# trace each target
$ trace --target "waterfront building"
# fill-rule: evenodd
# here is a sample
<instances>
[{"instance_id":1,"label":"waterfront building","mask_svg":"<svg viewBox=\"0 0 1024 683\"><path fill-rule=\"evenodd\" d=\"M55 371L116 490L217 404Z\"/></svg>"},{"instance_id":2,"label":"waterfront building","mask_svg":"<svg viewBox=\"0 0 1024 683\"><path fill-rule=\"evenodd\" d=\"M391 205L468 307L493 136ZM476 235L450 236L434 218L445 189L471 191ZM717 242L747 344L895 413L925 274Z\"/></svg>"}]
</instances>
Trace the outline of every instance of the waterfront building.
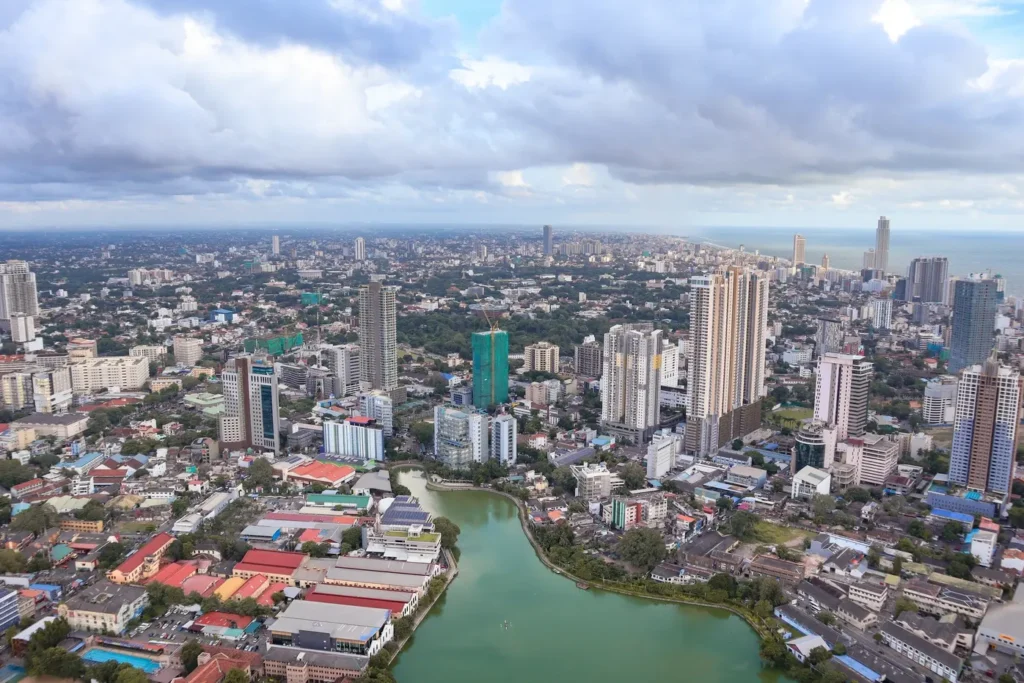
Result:
<instances>
[{"instance_id":1,"label":"waterfront building","mask_svg":"<svg viewBox=\"0 0 1024 683\"><path fill-rule=\"evenodd\" d=\"M366 460L383 461L385 456L383 428L371 417L351 416L340 422L327 420L323 424L323 439L325 453L356 457Z\"/></svg>"},{"instance_id":2,"label":"waterfront building","mask_svg":"<svg viewBox=\"0 0 1024 683\"><path fill-rule=\"evenodd\" d=\"M525 346L524 351L524 370L528 372L534 371L552 373L557 373L559 369L559 347L546 341L542 341L535 344Z\"/></svg>"},{"instance_id":3,"label":"waterfront building","mask_svg":"<svg viewBox=\"0 0 1024 683\"><path fill-rule=\"evenodd\" d=\"M793 248L792 261L794 266L802 265L806 263L805 249L806 245L806 240L801 234L795 234L793 238Z\"/></svg>"},{"instance_id":4,"label":"waterfront building","mask_svg":"<svg viewBox=\"0 0 1024 683\"><path fill-rule=\"evenodd\" d=\"M995 281L990 279L957 280L954 290L948 370L952 375L971 365L983 363L992 349L997 307Z\"/></svg>"},{"instance_id":5,"label":"waterfront building","mask_svg":"<svg viewBox=\"0 0 1024 683\"><path fill-rule=\"evenodd\" d=\"M486 414L476 413L467 413L442 406L436 406L434 410L434 457L453 469L466 469L472 463L483 463L489 456L490 452L488 446L489 418Z\"/></svg>"},{"instance_id":6,"label":"waterfront building","mask_svg":"<svg viewBox=\"0 0 1024 683\"><path fill-rule=\"evenodd\" d=\"M374 281L359 287L359 303L360 381L363 388L390 391L397 387L396 306L396 289Z\"/></svg>"},{"instance_id":7,"label":"waterfront building","mask_svg":"<svg viewBox=\"0 0 1024 683\"><path fill-rule=\"evenodd\" d=\"M944 257L929 257L925 258L916 258L912 260L908 269L907 284L907 300L915 300L924 303L944 303L947 297L948 259Z\"/></svg>"},{"instance_id":8,"label":"waterfront building","mask_svg":"<svg viewBox=\"0 0 1024 683\"><path fill-rule=\"evenodd\" d=\"M876 243L874 253L874 263L873 268L880 271L884 277L888 268L890 237L890 221L885 216L881 216L878 220L876 231Z\"/></svg>"},{"instance_id":9,"label":"waterfront building","mask_svg":"<svg viewBox=\"0 0 1024 683\"><path fill-rule=\"evenodd\" d=\"M490 448L490 457L501 465L508 467L514 465L517 459L517 441L518 423L514 416L507 414L502 414L494 417L491 421Z\"/></svg>"},{"instance_id":10,"label":"waterfront building","mask_svg":"<svg viewBox=\"0 0 1024 683\"><path fill-rule=\"evenodd\" d=\"M958 383L949 471L950 481L973 490L1007 495L1010 491L1017 448L1023 384L1019 372L999 364L994 355L983 364L966 367L961 374Z\"/></svg>"},{"instance_id":11,"label":"waterfront building","mask_svg":"<svg viewBox=\"0 0 1024 683\"><path fill-rule=\"evenodd\" d=\"M377 425L381 427L384 438L390 438L393 434L393 400L388 392L376 390L364 393L359 396L361 415L375 420Z\"/></svg>"},{"instance_id":12,"label":"waterfront building","mask_svg":"<svg viewBox=\"0 0 1024 683\"><path fill-rule=\"evenodd\" d=\"M873 364L863 357L843 354L826 353L820 359L816 378L814 418L835 426L837 440L842 441L851 436L860 436L866 431L870 384L873 374Z\"/></svg>"},{"instance_id":13,"label":"waterfront building","mask_svg":"<svg viewBox=\"0 0 1024 683\"><path fill-rule=\"evenodd\" d=\"M280 424L278 398L278 380L273 367L269 362L246 354L229 360L222 374L224 402L224 412L219 418L220 442L233 447L256 447L271 450L276 454L279 450L279 440Z\"/></svg>"},{"instance_id":14,"label":"waterfront building","mask_svg":"<svg viewBox=\"0 0 1024 683\"><path fill-rule=\"evenodd\" d=\"M508 398L509 365L508 361L509 349L508 334L505 330L493 330L474 333L472 337L473 365L473 386L474 406L481 410L486 410L489 406L506 403Z\"/></svg>"},{"instance_id":15,"label":"waterfront building","mask_svg":"<svg viewBox=\"0 0 1024 683\"><path fill-rule=\"evenodd\" d=\"M323 604L302 600L293 600L269 627L271 642L275 645L293 646L309 650L335 652L372 656L376 654L394 637L390 610L346 605L333 605L327 610Z\"/></svg>"},{"instance_id":16,"label":"waterfront building","mask_svg":"<svg viewBox=\"0 0 1024 683\"><path fill-rule=\"evenodd\" d=\"M662 332L649 324L620 324L612 327L604 336L603 353L603 368L601 386L602 401L601 426L614 435L639 444L649 439L660 419L659 393L660 387Z\"/></svg>"},{"instance_id":17,"label":"waterfront building","mask_svg":"<svg viewBox=\"0 0 1024 683\"><path fill-rule=\"evenodd\" d=\"M756 429L760 424L760 402L765 392L764 385L766 359L765 346L768 300L768 279L763 273L730 267L724 272L690 278L691 292L690 338L687 347L687 377L688 403L685 445L686 453L703 456L710 455L723 445Z\"/></svg>"}]
</instances>

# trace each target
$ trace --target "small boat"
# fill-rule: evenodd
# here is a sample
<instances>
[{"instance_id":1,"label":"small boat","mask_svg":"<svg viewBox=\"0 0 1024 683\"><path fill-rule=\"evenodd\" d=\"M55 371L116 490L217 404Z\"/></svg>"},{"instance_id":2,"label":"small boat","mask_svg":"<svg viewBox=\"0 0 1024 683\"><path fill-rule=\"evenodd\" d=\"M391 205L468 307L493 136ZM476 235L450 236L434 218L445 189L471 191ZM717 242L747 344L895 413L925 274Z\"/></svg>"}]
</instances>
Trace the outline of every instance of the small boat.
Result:
<instances>
[{"instance_id":1,"label":"small boat","mask_svg":"<svg viewBox=\"0 0 1024 683\"><path fill-rule=\"evenodd\" d=\"M589 584L582 582L578 582L575 584L577 588L579 588L583 590L587 590L590 588Z\"/></svg>"}]
</instances>

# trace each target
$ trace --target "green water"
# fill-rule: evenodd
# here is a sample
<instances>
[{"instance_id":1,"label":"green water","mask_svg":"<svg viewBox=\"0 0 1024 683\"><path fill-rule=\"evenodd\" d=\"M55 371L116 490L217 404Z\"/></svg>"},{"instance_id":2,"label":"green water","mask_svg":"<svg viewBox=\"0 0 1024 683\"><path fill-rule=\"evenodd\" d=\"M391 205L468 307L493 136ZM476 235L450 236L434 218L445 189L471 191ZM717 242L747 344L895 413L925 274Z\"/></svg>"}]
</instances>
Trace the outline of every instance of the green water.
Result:
<instances>
[{"instance_id":1,"label":"green water","mask_svg":"<svg viewBox=\"0 0 1024 683\"><path fill-rule=\"evenodd\" d=\"M522 531L514 505L503 497L481 492L428 492L419 473L406 471L400 478L432 513L449 517L462 528L460 574L424 621L397 661L393 672L399 683L534 683L583 681L612 683L657 681L744 682L778 683L787 679L761 669L756 634L739 618L720 611L648 601L594 590L585 591L542 566Z\"/></svg>"}]
</instances>

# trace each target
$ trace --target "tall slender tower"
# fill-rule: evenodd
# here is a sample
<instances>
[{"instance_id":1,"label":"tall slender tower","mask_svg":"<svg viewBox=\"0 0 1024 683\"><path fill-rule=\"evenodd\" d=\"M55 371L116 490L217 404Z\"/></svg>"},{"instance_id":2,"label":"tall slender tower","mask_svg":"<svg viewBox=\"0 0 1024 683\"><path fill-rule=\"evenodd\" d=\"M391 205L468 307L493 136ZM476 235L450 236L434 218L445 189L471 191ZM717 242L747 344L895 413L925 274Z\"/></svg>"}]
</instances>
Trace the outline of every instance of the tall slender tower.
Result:
<instances>
[{"instance_id":1,"label":"tall slender tower","mask_svg":"<svg viewBox=\"0 0 1024 683\"><path fill-rule=\"evenodd\" d=\"M602 403L601 424L605 429L637 444L648 440L660 421L660 401L662 332L648 323L614 325L604 337L603 354L603 368L601 385Z\"/></svg>"},{"instance_id":2,"label":"tall slender tower","mask_svg":"<svg viewBox=\"0 0 1024 683\"><path fill-rule=\"evenodd\" d=\"M232 447L244 448L250 446L272 450L277 454L280 449L279 439L280 425L277 378L272 365L248 354L230 359L222 374L225 409L219 420L219 437L221 442Z\"/></svg>"},{"instance_id":3,"label":"tall slender tower","mask_svg":"<svg viewBox=\"0 0 1024 683\"><path fill-rule=\"evenodd\" d=\"M997 309L996 294L996 284L994 280L963 280L955 283L948 371L953 374L969 366L981 363L986 359L993 346L993 336Z\"/></svg>"},{"instance_id":4,"label":"tall slender tower","mask_svg":"<svg viewBox=\"0 0 1024 683\"><path fill-rule=\"evenodd\" d=\"M768 281L763 273L730 267L724 272L691 278L691 335L687 349L688 362L687 375L688 397L687 424L684 447L690 453L707 456L728 441L752 431L760 421L759 405L764 393L765 363L765 332L767 323Z\"/></svg>"},{"instance_id":5,"label":"tall slender tower","mask_svg":"<svg viewBox=\"0 0 1024 683\"><path fill-rule=\"evenodd\" d=\"M397 387L396 308L396 292L394 288L384 286L379 282L371 282L360 287L359 294L360 381L364 388L389 391Z\"/></svg>"},{"instance_id":6,"label":"tall slender tower","mask_svg":"<svg viewBox=\"0 0 1024 683\"><path fill-rule=\"evenodd\" d=\"M887 272L888 267L890 236L890 221L885 216L881 216L878 221L876 232L875 261L874 268L880 270L883 274Z\"/></svg>"},{"instance_id":7,"label":"tall slender tower","mask_svg":"<svg viewBox=\"0 0 1024 683\"><path fill-rule=\"evenodd\" d=\"M474 406L483 411L491 405L506 403L508 399L509 371L509 344L507 331L495 330L474 333L472 339L473 361L473 398Z\"/></svg>"},{"instance_id":8,"label":"tall slender tower","mask_svg":"<svg viewBox=\"0 0 1024 683\"><path fill-rule=\"evenodd\" d=\"M806 261L805 256L806 239L800 234L795 234L793 240L793 255L792 259L794 266L805 264Z\"/></svg>"},{"instance_id":9,"label":"tall slender tower","mask_svg":"<svg viewBox=\"0 0 1024 683\"><path fill-rule=\"evenodd\" d=\"M35 274L31 272L27 262L18 260L9 260L4 263L0 263L0 320L9 320L14 315L39 316L38 298Z\"/></svg>"},{"instance_id":10,"label":"tall slender tower","mask_svg":"<svg viewBox=\"0 0 1024 683\"><path fill-rule=\"evenodd\" d=\"M821 264L822 270L828 271L830 267L830 257L826 252L823 256Z\"/></svg>"},{"instance_id":11,"label":"tall slender tower","mask_svg":"<svg viewBox=\"0 0 1024 683\"><path fill-rule=\"evenodd\" d=\"M279 235L272 235L272 254L276 256L276 255L280 255L280 240Z\"/></svg>"},{"instance_id":12,"label":"tall slender tower","mask_svg":"<svg viewBox=\"0 0 1024 683\"><path fill-rule=\"evenodd\" d=\"M949 472L950 480L970 489L1004 495L1010 493L1017 447L1022 393L1022 379L1017 371L999 364L993 355L985 363L964 368L958 382Z\"/></svg>"},{"instance_id":13,"label":"tall slender tower","mask_svg":"<svg viewBox=\"0 0 1024 683\"><path fill-rule=\"evenodd\" d=\"M356 237L354 244L355 260L360 261L366 260L366 250L365 239L362 237Z\"/></svg>"},{"instance_id":14,"label":"tall slender tower","mask_svg":"<svg viewBox=\"0 0 1024 683\"><path fill-rule=\"evenodd\" d=\"M837 432L837 440L842 441L851 436L860 436L865 433L867 423L870 385L873 374L873 366L871 362L860 356L832 353L826 353L821 356L818 368L815 392L814 418L835 427Z\"/></svg>"},{"instance_id":15,"label":"tall slender tower","mask_svg":"<svg viewBox=\"0 0 1024 683\"><path fill-rule=\"evenodd\" d=\"M551 225L543 225L543 256L553 256L553 229Z\"/></svg>"}]
</instances>

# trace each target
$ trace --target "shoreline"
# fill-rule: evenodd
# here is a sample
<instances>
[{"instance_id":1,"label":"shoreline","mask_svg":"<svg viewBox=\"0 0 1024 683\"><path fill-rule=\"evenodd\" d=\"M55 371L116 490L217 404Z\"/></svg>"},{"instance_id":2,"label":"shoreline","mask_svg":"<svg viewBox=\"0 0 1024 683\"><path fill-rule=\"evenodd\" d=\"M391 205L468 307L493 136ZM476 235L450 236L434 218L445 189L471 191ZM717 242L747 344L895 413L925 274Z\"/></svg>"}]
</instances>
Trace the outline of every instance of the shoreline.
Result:
<instances>
[{"instance_id":1,"label":"shoreline","mask_svg":"<svg viewBox=\"0 0 1024 683\"><path fill-rule=\"evenodd\" d=\"M742 619L754 632L761 642L767 637L762 626L756 623L746 614L733 606L675 597L656 596L638 592L602 582L586 581L569 573L549 560L530 530L525 507L522 501L511 494L490 488L471 486L447 486L429 481L425 484L428 490L436 492L455 492L474 491L492 493L506 498L516 506L521 527L536 556L547 569L555 574L574 582L587 584L590 588L641 599L721 610L732 614ZM421 465L405 463L395 469L426 469Z\"/></svg>"}]
</instances>

